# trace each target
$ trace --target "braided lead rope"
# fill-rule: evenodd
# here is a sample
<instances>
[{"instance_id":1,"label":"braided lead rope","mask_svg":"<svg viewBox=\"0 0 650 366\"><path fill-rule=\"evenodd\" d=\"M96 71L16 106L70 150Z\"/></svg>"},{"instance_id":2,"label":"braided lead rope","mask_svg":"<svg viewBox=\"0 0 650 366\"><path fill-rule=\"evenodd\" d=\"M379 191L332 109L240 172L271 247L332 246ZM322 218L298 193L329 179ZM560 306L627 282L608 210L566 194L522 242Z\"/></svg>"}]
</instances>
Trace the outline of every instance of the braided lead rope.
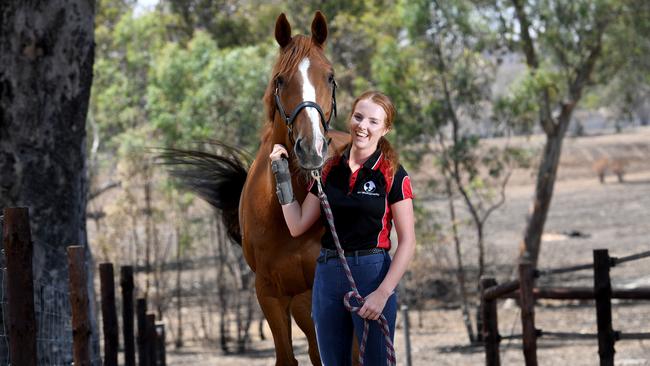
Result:
<instances>
[{"instance_id":1,"label":"braided lead rope","mask_svg":"<svg viewBox=\"0 0 650 366\"><path fill-rule=\"evenodd\" d=\"M364 298L360 295L345 256L335 229L333 215L327 198L322 189L319 171L313 170L311 174L317 185L319 198L324 209L326 218L330 227L339 258L341 262L350 286L352 290L345 294L343 301L345 306L348 311L356 313L364 303ZM382 313L377 320L380 324L386 345L387 357L388 366L396 366L396 360L394 347L390 337L390 330L386 319ZM364 318L364 328L362 338L359 347L359 364L363 366L368 333L369 331L369 320ZM359 306L353 306L349 303L351 298L356 299Z\"/></svg>"}]
</instances>

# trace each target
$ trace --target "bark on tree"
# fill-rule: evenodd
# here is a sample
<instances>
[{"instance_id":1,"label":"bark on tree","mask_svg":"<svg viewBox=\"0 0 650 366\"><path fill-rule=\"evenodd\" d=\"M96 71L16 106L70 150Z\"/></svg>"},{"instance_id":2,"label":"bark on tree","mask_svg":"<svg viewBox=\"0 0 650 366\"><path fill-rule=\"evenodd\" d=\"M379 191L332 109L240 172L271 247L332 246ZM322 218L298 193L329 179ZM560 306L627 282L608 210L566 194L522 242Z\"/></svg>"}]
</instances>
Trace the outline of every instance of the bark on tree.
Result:
<instances>
[{"instance_id":1,"label":"bark on tree","mask_svg":"<svg viewBox=\"0 0 650 366\"><path fill-rule=\"evenodd\" d=\"M92 78L94 55L94 1L68 0L36 1L4 0L0 2L0 173L0 207L26 206L30 208L32 235L35 246L34 256L35 280L54 284L67 283L67 266L65 254L44 249L43 244L55 248L76 244L84 246L88 252L85 221L86 200L87 196L85 126ZM93 320L93 357L98 353L97 324ZM88 277L88 291L93 299L92 275ZM96 310L91 306L93 316Z\"/></svg>"}]
</instances>

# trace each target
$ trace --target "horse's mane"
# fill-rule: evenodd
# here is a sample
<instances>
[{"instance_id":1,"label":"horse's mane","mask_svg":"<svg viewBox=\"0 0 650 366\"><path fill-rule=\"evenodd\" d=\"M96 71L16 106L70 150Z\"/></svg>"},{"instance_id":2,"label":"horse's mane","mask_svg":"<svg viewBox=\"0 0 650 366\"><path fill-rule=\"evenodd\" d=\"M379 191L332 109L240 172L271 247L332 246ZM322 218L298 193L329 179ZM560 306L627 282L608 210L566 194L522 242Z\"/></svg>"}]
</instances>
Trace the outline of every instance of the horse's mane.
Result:
<instances>
[{"instance_id":1,"label":"horse's mane","mask_svg":"<svg viewBox=\"0 0 650 366\"><path fill-rule=\"evenodd\" d=\"M275 103L273 95L275 86L274 80L278 75L293 76L300 63L304 58L312 55L317 51L322 54L323 50L322 47L313 42L311 37L302 35L298 35L293 37L290 43L280 50L279 56L272 70L272 76L267 86L263 99L265 105L266 117L266 122L261 134L262 142L270 135L272 128L275 109Z\"/></svg>"}]
</instances>

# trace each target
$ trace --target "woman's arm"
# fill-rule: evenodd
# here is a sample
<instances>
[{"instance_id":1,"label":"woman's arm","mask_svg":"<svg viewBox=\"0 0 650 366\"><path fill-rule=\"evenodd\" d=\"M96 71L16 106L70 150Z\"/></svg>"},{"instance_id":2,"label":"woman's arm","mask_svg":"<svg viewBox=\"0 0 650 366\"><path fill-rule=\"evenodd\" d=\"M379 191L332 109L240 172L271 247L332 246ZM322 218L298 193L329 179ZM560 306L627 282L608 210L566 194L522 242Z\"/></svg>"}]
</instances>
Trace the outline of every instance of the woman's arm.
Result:
<instances>
[{"instance_id":1,"label":"woman's arm","mask_svg":"<svg viewBox=\"0 0 650 366\"><path fill-rule=\"evenodd\" d=\"M320 215L320 201L315 195L309 192L301 205L296 201L281 206L286 223L292 236L295 237L299 236L308 230L316 221Z\"/></svg>"},{"instance_id":2,"label":"woman's arm","mask_svg":"<svg viewBox=\"0 0 650 366\"><path fill-rule=\"evenodd\" d=\"M381 314L387 300L393 292L406 270L414 254L416 245L414 223L414 213L411 199L406 199L390 205L392 212L398 239L398 245L387 274L377 290L367 296L364 304L358 313L362 318L367 318L373 320L377 320Z\"/></svg>"},{"instance_id":3,"label":"woman's arm","mask_svg":"<svg viewBox=\"0 0 650 366\"><path fill-rule=\"evenodd\" d=\"M311 193L308 193L301 206L294 198L291 185L291 178L286 161L282 164L276 165L284 156L288 156L288 152L284 146L279 144L275 144L269 156L271 160L274 174L276 178L277 190L278 197L282 208L284 218L291 235L295 237L299 236L309 229L320 216L320 203L318 198Z\"/></svg>"}]
</instances>

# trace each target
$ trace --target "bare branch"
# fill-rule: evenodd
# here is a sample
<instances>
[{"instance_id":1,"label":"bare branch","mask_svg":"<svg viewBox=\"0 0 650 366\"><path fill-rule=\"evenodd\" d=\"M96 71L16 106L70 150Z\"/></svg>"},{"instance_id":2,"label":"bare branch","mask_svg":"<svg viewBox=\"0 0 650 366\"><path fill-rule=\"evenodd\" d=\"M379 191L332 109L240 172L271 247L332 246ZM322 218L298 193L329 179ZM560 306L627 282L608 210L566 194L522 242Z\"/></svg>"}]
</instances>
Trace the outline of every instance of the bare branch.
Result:
<instances>
[{"instance_id":1,"label":"bare branch","mask_svg":"<svg viewBox=\"0 0 650 366\"><path fill-rule=\"evenodd\" d=\"M502 182L500 188L500 197L499 201L498 201L487 209L481 219L483 224L484 223L485 223L491 214L505 203L506 196L505 195L505 189L508 182L512 173L512 170L510 170Z\"/></svg>"},{"instance_id":2,"label":"bare branch","mask_svg":"<svg viewBox=\"0 0 650 366\"><path fill-rule=\"evenodd\" d=\"M540 65L535 51L534 44L529 32L530 23L526 14L521 0L511 0L516 10L516 16L520 24L520 34L522 43L522 47L526 56L527 64L535 73ZM540 114L540 122L546 134L551 135L556 133L556 126L554 123L551 112L550 103L550 98L548 89L544 88L541 93Z\"/></svg>"},{"instance_id":3,"label":"bare branch","mask_svg":"<svg viewBox=\"0 0 650 366\"><path fill-rule=\"evenodd\" d=\"M526 58L528 66L534 69L537 69L539 65L534 46L529 30L530 24L526 14L521 0L512 0L516 12L516 16L520 24L520 33L522 40L522 45Z\"/></svg>"},{"instance_id":4,"label":"bare branch","mask_svg":"<svg viewBox=\"0 0 650 366\"><path fill-rule=\"evenodd\" d=\"M118 182L109 182L95 191L90 193L88 198L88 202L94 199L113 188L121 187L121 181L116 181Z\"/></svg>"}]
</instances>

